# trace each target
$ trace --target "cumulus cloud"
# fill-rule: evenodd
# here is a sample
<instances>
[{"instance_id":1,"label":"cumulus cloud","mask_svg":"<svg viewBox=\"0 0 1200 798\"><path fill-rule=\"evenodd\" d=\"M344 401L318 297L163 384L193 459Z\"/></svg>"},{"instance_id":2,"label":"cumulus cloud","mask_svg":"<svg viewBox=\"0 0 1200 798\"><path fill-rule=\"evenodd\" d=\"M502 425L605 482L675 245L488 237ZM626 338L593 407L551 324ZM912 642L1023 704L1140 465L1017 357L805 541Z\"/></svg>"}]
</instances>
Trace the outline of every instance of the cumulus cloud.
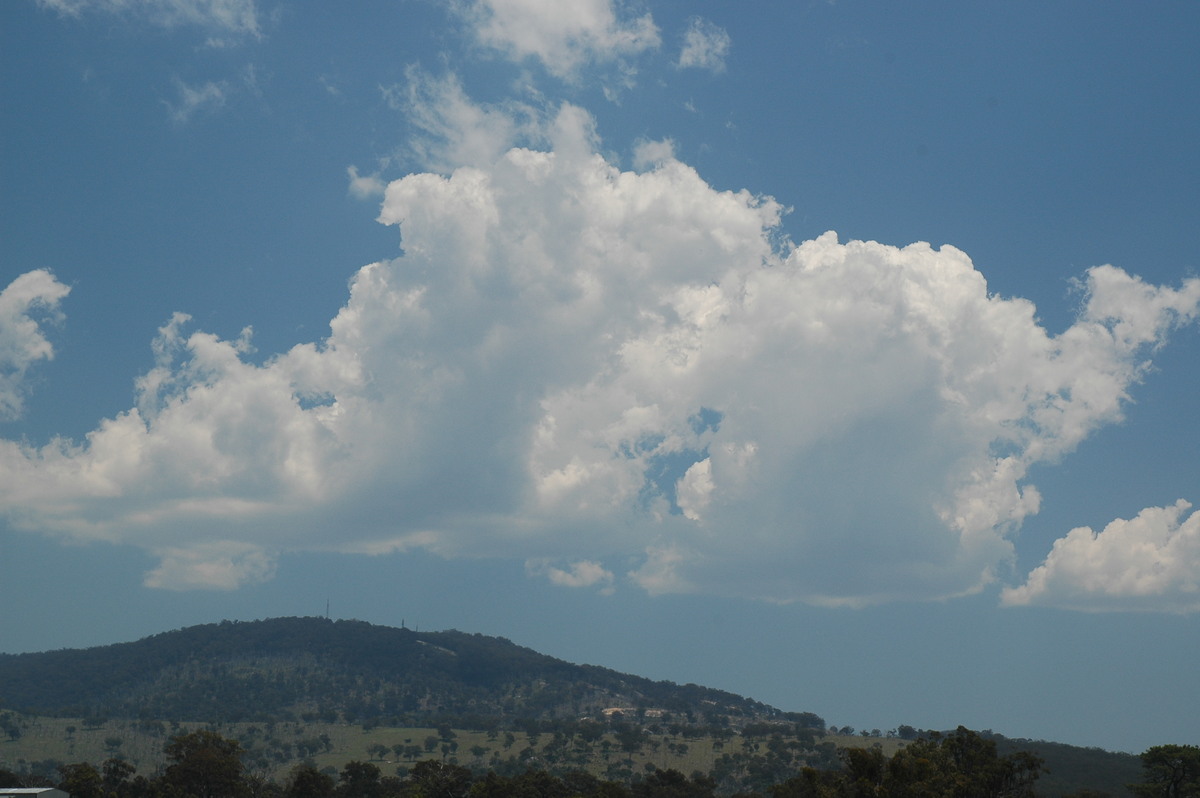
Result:
<instances>
[{"instance_id":1,"label":"cumulus cloud","mask_svg":"<svg viewBox=\"0 0 1200 798\"><path fill-rule=\"evenodd\" d=\"M44 334L43 325L61 320L60 302L71 290L58 281L47 270L34 270L19 276L0 292L0 422L20 417L23 411L26 375L29 368L38 361L52 359L54 354L53 346Z\"/></svg>"},{"instance_id":2,"label":"cumulus cloud","mask_svg":"<svg viewBox=\"0 0 1200 798\"><path fill-rule=\"evenodd\" d=\"M454 73L436 77L416 67L406 69L406 82L384 89L385 100L395 109L404 111L406 120L418 131L409 142L413 157L427 169L447 173L460 166L478 167L492 164L516 143L542 139L542 118L537 109L516 101L490 106L471 102Z\"/></svg>"},{"instance_id":3,"label":"cumulus cloud","mask_svg":"<svg viewBox=\"0 0 1200 798\"><path fill-rule=\"evenodd\" d=\"M646 548L644 560L639 567L628 574L631 581L651 595L699 592L700 588L689 580L682 573L686 561L694 556L696 552L686 552L679 545L669 544L667 545L653 545Z\"/></svg>"},{"instance_id":4,"label":"cumulus cloud","mask_svg":"<svg viewBox=\"0 0 1200 798\"><path fill-rule=\"evenodd\" d=\"M187 548L171 547L154 551L160 558L160 564L145 575L144 584L148 587L179 591L196 589L217 590L232 590L244 585L268 580L274 575L275 558L255 545L236 541L208 541Z\"/></svg>"},{"instance_id":5,"label":"cumulus cloud","mask_svg":"<svg viewBox=\"0 0 1200 798\"><path fill-rule=\"evenodd\" d=\"M641 140L634 146L633 159L634 167L639 170L646 170L658 166L675 158L675 144L673 140L667 139L663 140Z\"/></svg>"},{"instance_id":6,"label":"cumulus cloud","mask_svg":"<svg viewBox=\"0 0 1200 798\"><path fill-rule=\"evenodd\" d=\"M1099 426L1119 420L1126 397L1171 329L1194 320L1200 301L1200 279L1175 288L1152 286L1110 265L1089 269L1082 277L1077 322L1057 336L1039 326L1031 302L993 295L965 253L948 246L840 242L834 233L793 245L782 236L780 203L745 191L717 191L665 146L642 147L641 171L623 171L601 155L590 116L566 104L536 125L543 147L469 147L473 162L445 173L414 173L387 185L378 220L401 230L403 255L360 268L326 337L252 364L250 331L231 341L195 329L182 313L166 322L153 344L156 365L139 379L132 408L100 424L83 442L57 440L41 448L0 441L0 509L14 526L31 532L138 545L163 559L148 584L225 587L268 577L275 552L305 550L379 553L420 547L445 556L506 556L547 563L540 573L563 585L605 584L611 573L652 593L691 591L836 605L954 596L994 583L1012 564L1012 534L1040 502L1027 470L1065 455ZM459 122L493 109L463 109Z\"/></svg>"},{"instance_id":7,"label":"cumulus cloud","mask_svg":"<svg viewBox=\"0 0 1200 798\"><path fill-rule=\"evenodd\" d=\"M257 36L261 33L255 0L38 0L39 5L52 9L65 16L78 17L86 13L105 13L143 18L154 24L169 28L184 25L194 25L227 33Z\"/></svg>"},{"instance_id":8,"label":"cumulus cloud","mask_svg":"<svg viewBox=\"0 0 1200 798\"><path fill-rule=\"evenodd\" d=\"M1173 506L1145 508L1134 519L1114 519L1099 534L1087 527L1076 528L1057 541L1043 564L1032 571L1024 585L1006 589L1001 596L1005 605L1042 605L1079 610L1151 610L1177 612L1200 612L1200 512L1183 517L1192 505L1180 499Z\"/></svg>"},{"instance_id":9,"label":"cumulus cloud","mask_svg":"<svg viewBox=\"0 0 1200 798\"><path fill-rule=\"evenodd\" d=\"M696 68L705 69L715 72L724 72L725 63L731 44L731 38L724 29L705 19L694 17L690 21L683 35L683 42L677 64L679 68Z\"/></svg>"},{"instance_id":10,"label":"cumulus cloud","mask_svg":"<svg viewBox=\"0 0 1200 798\"><path fill-rule=\"evenodd\" d=\"M600 563L592 560L583 560L572 563L565 568L561 568L546 560L532 560L526 563L527 571L532 575L545 577L553 584L564 587L579 588L600 586L605 594L610 592L615 576Z\"/></svg>"},{"instance_id":11,"label":"cumulus cloud","mask_svg":"<svg viewBox=\"0 0 1200 798\"><path fill-rule=\"evenodd\" d=\"M530 58L538 59L550 73L562 78L572 78L583 64L619 61L660 45L659 31L650 14L634 17L624 13L620 3L608 0L460 0L453 6L470 25L480 43L518 61Z\"/></svg>"}]
</instances>

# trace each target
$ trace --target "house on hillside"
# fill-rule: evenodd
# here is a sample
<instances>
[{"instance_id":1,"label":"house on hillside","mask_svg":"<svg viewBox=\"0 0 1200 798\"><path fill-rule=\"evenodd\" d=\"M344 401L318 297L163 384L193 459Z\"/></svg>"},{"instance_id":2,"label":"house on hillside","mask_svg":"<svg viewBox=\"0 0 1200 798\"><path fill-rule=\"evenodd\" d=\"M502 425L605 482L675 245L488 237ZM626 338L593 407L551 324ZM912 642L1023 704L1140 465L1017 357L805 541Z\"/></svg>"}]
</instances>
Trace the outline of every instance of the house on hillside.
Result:
<instances>
[{"instance_id":1,"label":"house on hillside","mask_svg":"<svg viewBox=\"0 0 1200 798\"><path fill-rule=\"evenodd\" d=\"M69 794L61 790L54 788L43 787L33 788L20 788L0 786L0 798L70 798Z\"/></svg>"}]
</instances>

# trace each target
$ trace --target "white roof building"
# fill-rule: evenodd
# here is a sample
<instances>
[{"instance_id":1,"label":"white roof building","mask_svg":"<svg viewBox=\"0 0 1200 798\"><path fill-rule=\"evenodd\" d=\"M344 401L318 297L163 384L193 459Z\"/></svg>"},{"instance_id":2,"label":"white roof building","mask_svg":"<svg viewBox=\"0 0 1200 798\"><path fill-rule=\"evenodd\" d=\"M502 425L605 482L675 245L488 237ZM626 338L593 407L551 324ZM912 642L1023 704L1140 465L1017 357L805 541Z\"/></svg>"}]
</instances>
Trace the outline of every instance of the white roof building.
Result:
<instances>
[{"instance_id":1,"label":"white roof building","mask_svg":"<svg viewBox=\"0 0 1200 798\"><path fill-rule=\"evenodd\" d=\"M69 794L61 790L54 788L43 787L35 788L24 788L6 787L0 786L0 798L70 798Z\"/></svg>"}]
</instances>

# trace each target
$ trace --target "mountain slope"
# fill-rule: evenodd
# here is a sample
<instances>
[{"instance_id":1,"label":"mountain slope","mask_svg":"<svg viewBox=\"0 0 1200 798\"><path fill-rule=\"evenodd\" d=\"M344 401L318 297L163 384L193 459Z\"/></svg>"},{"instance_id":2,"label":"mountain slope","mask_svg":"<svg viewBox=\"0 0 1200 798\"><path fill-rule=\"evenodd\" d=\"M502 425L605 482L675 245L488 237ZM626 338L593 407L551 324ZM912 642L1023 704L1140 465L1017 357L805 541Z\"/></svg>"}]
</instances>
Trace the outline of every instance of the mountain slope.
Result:
<instances>
[{"instance_id":1,"label":"mountain slope","mask_svg":"<svg viewBox=\"0 0 1200 798\"><path fill-rule=\"evenodd\" d=\"M471 719L493 726L528 719L592 716L614 707L668 711L681 722L736 726L772 718L823 726L821 719L809 713L791 714L730 693L696 686L657 682L595 666L570 664L498 638L452 631L423 632L320 618L279 618L270 620L202 625L156 635L135 642L85 649L0 656L0 706L36 714L170 719L207 722L309 718L332 720L424 723Z\"/></svg>"}]
</instances>

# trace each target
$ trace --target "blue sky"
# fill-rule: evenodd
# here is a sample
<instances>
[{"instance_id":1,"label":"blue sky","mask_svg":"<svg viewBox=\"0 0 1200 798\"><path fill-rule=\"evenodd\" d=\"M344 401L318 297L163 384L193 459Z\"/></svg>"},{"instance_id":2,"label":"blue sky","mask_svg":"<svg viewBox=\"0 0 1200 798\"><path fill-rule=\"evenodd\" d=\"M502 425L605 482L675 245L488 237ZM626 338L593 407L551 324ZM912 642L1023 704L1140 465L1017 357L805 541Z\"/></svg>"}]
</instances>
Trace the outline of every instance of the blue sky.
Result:
<instances>
[{"instance_id":1,"label":"blue sky","mask_svg":"<svg viewBox=\"0 0 1200 798\"><path fill-rule=\"evenodd\" d=\"M0 556L5 574L0 650L14 652L112 643L215 619L321 614L500 635L564 659L722 688L857 728L976 728L1122 750L1200 741L1194 666L1200 652L1200 424L1200 294L1194 234L1200 198L1200 9L1188 4L767 3L483 0L297 3L244 0L21 0L0 7L0 167Z\"/></svg>"}]
</instances>

